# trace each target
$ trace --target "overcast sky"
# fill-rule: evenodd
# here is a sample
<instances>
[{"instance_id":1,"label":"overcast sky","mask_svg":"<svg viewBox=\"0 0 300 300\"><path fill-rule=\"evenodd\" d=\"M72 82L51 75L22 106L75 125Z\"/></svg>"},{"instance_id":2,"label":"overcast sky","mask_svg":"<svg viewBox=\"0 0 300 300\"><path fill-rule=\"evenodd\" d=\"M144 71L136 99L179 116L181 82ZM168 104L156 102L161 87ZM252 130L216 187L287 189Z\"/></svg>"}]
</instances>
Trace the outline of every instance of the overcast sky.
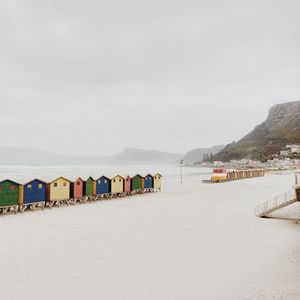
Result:
<instances>
[{"instance_id":1,"label":"overcast sky","mask_svg":"<svg viewBox=\"0 0 300 300\"><path fill-rule=\"evenodd\" d=\"M135 147L183 153L194 148L226 143L237 140L266 118L270 106L282 102L300 100L300 0L294 0L223 0L181 0L126 0L54 0L50 1L32 0L0 0L0 113L1 145L46 149L60 153L109 155L117 153L124 147Z\"/></svg>"}]
</instances>

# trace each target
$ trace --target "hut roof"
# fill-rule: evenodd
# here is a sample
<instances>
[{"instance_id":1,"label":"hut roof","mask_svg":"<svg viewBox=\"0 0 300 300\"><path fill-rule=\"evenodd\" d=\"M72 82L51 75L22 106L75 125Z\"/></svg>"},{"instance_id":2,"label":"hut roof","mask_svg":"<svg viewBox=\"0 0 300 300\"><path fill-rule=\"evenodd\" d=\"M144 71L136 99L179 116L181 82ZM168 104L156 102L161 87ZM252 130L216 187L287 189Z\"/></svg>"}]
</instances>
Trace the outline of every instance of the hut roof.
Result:
<instances>
[{"instance_id":1,"label":"hut roof","mask_svg":"<svg viewBox=\"0 0 300 300\"><path fill-rule=\"evenodd\" d=\"M80 177L78 177L75 181L81 180L79 181L85 181Z\"/></svg>"},{"instance_id":2,"label":"hut roof","mask_svg":"<svg viewBox=\"0 0 300 300\"><path fill-rule=\"evenodd\" d=\"M30 181L23 184L26 185L27 185L33 182L33 181L37 181L43 183L44 184L48 184L46 182L41 180L37 178L33 179Z\"/></svg>"},{"instance_id":3,"label":"hut roof","mask_svg":"<svg viewBox=\"0 0 300 300\"><path fill-rule=\"evenodd\" d=\"M148 176L151 176L153 178L154 176L149 173L148 174L145 174L145 176L141 176L144 177L144 178ZM143 175L144 175L144 174Z\"/></svg>"},{"instance_id":4,"label":"hut roof","mask_svg":"<svg viewBox=\"0 0 300 300\"><path fill-rule=\"evenodd\" d=\"M136 175L132 177L132 179L136 177L138 177L142 178L144 177L139 174L136 174Z\"/></svg>"},{"instance_id":5,"label":"hut roof","mask_svg":"<svg viewBox=\"0 0 300 300\"><path fill-rule=\"evenodd\" d=\"M104 179L111 180L111 179L103 175L104 176L99 177L96 181L104 178Z\"/></svg>"},{"instance_id":6,"label":"hut roof","mask_svg":"<svg viewBox=\"0 0 300 300\"><path fill-rule=\"evenodd\" d=\"M62 179L66 181L71 182L70 180L64 177L61 176L50 182L51 183L58 181L56 180Z\"/></svg>"},{"instance_id":7,"label":"hut roof","mask_svg":"<svg viewBox=\"0 0 300 300\"><path fill-rule=\"evenodd\" d=\"M160 173L156 173L153 177L158 175L162 177L163 177Z\"/></svg>"},{"instance_id":8,"label":"hut roof","mask_svg":"<svg viewBox=\"0 0 300 300\"><path fill-rule=\"evenodd\" d=\"M16 185L20 185L20 184L16 182L9 179L5 179L5 180L0 181L0 185L1 184L8 181L8 182L12 183Z\"/></svg>"},{"instance_id":9,"label":"hut roof","mask_svg":"<svg viewBox=\"0 0 300 300\"><path fill-rule=\"evenodd\" d=\"M124 177L120 175L117 175L115 176L111 179L119 178L126 179Z\"/></svg>"}]
</instances>

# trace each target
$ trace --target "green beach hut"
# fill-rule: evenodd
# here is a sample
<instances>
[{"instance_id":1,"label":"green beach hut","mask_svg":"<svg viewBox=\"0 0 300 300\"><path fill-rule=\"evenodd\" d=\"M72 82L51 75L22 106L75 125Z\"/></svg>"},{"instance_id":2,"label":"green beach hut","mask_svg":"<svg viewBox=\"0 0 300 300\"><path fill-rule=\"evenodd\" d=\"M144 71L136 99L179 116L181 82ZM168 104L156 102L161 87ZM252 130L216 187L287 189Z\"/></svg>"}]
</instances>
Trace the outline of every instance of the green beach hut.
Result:
<instances>
[{"instance_id":1,"label":"green beach hut","mask_svg":"<svg viewBox=\"0 0 300 300\"><path fill-rule=\"evenodd\" d=\"M87 196L95 194L95 189L94 191L95 185L95 180L91 177L89 177L85 182L84 187L85 185L84 190L84 195Z\"/></svg>"},{"instance_id":2,"label":"green beach hut","mask_svg":"<svg viewBox=\"0 0 300 300\"><path fill-rule=\"evenodd\" d=\"M143 177L140 175L138 174L134 176L131 181L131 189L134 193L134 191L139 191L143 189Z\"/></svg>"},{"instance_id":3,"label":"green beach hut","mask_svg":"<svg viewBox=\"0 0 300 300\"><path fill-rule=\"evenodd\" d=\"M20 184L17 183L11 180L7 180L9 179L0 182L0 206L7 206L18 205L20 196L19 189Z\"/></svg>"}]
</instances>

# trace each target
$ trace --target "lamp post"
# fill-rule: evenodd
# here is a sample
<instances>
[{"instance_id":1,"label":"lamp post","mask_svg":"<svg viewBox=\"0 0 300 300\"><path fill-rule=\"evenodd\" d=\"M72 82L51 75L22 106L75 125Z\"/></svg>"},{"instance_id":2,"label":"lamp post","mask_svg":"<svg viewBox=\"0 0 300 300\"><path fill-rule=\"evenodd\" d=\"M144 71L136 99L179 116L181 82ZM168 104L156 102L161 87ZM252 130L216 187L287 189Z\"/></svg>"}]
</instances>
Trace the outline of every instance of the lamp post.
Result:
<instances>
[{"instance_id":1,"label":"lamp post","mask_svg":"<svg viewBox=\"0 0 300 300\"><path fill-rule=\"evenodd\" d=\"M183 182L183 164L184 160L180 160L179 163L180 163L181 175L181 185Z\"/></svg>"}]
</instances>

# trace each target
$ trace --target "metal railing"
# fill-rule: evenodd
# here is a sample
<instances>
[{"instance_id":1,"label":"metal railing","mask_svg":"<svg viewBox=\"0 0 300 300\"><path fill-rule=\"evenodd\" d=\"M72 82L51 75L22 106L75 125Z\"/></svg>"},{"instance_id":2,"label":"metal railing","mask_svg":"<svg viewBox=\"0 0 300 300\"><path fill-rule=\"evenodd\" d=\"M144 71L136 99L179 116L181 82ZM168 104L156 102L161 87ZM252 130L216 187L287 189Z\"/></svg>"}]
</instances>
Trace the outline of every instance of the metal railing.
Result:
<instances>
[{"instance_id":1,"label":"metal railing","mask_svg":"<svg viewBox=\"0 0 300 300\"><path fill-rule=\"evenodd\" d=\"M258 216L262 216L270 211L277 209L275 208L279 208L290 202L291 202L296 198L295 191L296 190L291 190L287 192L286 192L283 194L276 196L276 197L269 200L256 206L254 210L255 215Z\"/></svg>"}]
</instances>

